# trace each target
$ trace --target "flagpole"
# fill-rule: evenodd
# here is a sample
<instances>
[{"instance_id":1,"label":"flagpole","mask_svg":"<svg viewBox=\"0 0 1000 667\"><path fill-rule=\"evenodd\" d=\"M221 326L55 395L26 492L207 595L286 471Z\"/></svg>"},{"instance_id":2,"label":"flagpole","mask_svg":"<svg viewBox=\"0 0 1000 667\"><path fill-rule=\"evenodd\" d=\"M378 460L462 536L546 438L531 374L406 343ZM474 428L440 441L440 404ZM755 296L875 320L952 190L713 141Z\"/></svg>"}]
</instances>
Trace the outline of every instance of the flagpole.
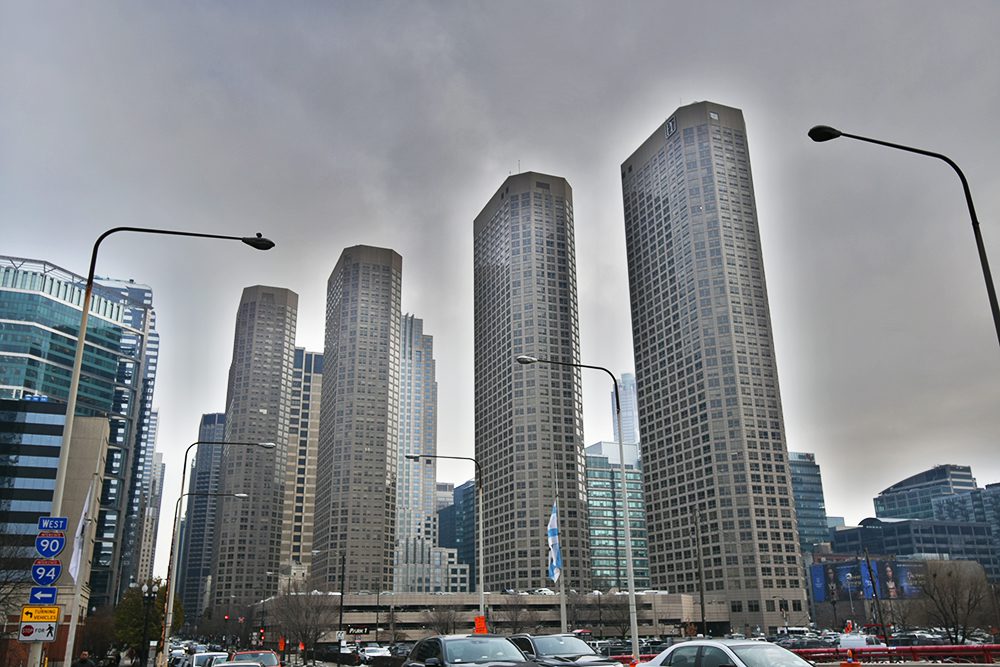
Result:
<instances>
[{"instance_id":1,"label":"flagpole","mask_svg":"<svg viewBox=\"0 0 1000 667\"><path fill-rule=\"evenodd\" d=\"M97 468L88 489L88 494L85 500L85 509L81 516L81 524L78 528L77 535L82 543L80 547L80 560L74 582L73 605L70 625L68 630L64 655L64 665L71 665L74 659L73 652L75 647L76 631L79 627L83 581L82 571L83 560L92 555L92 546L89 550L91 533L96 530L96 523L91 516L95 506L99 506L99 501L95 502L94 496L101 491L102 473L106 459L102 445L102 455L98 457ZM74 540L74 551L78 548Z\"/></svg>"},{"instance_id":2,"label":"flagpole","mask_svg":"<svg viewBox=\"0 0 1000 667\"><path fill-rule=\"evenodd\" d=\"M559 553L561 564L559 578L560 614L561 630L562 634L567 632L567 612L565 592L565 581L566 577L564 576L565 562L563 555L560 540L559 549ZM556 507L558 507L559 493L559 485L557 481L556 490ZM558 512L557 515L557 528L558 526Z\"/></svg>"}]
</instances>

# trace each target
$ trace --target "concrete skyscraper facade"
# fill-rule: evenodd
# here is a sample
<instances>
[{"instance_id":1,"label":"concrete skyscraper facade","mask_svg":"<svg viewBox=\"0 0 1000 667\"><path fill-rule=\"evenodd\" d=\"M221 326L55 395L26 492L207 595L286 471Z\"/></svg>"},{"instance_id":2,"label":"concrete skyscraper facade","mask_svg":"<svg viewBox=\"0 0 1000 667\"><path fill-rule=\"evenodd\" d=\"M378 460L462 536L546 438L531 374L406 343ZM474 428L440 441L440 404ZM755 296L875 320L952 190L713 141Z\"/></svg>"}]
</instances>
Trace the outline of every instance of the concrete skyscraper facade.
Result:
<instances>
[{"instance_id":1,"label":"concrete skyscraper facade","mask_svg":"<svg viewBox=\"0 0 1000 667\"><path fill-rule=\"evenodd\" d=\"M214 534L216 529L220 499L206 494L219 494L223 447L206 443L225 441L225 413L209 413L201 416L198 432L198 441L204 444L197 445L193 464L188 474L188 493L192 494L187 498L184 525L184 538L179 557L176 597L181 600L185 614L185 624L193 627L197 625L210 605L210 595L214 558Z\"/></svg>"},{"instance_id":2,"label":"concrete skyscraper facade","mask_svg":"<svg viewBox=\"0 0 1000 667\"><path fill-rule=\"evenodd\" d=\"M699 565L703 566L706 598L727 602L735 631L781 626L781 614L768 608L773 598L805 600L805 582L799 546L745 125L741 110L702 101L676 110L621 166L644 483L646 493L652 587L680 593L699 593Z\"/></svg>"},{"instance_id":3,"label":"concrete skyscraper facade","mask_svg":"<svg viewBox=\"0 0 1000 667\"><path fill-rule=\"evenodd\" d=\"M279 573L279 591L302 590L311 565L313 541L317 454L319 439L320 409L322 390L323 354L296 347L292 383L291 431L293 447L290 452L286 475L286 492L283 524L281 566Z\"/></svg>"},{"instance_id":4,"label":"concrete skyscraper facade","mask_svg":"<svg viewBox=\"0 0 1000 667\"><path fill-rule=\"evenodd\" d=\"M524 354L564 362L580 362L572 190L564 178L529 172L508 177L474 220L475 455L483 470L485 498L478 519L484 522L485 555L477 558L477 566L482 567L486 590L529 589L553 585L548 578L546 529L555 499L559 499L560 540L566 589L590 589L590 562L587 518L580 369L546 364L518 365L514 357Z\"/></svg>"},{"instance_id":5,"label":"concrete skyscraper facade","mask_svg":"<svg viewBox=\"0 0 1000 667\"><path fill-rule=\"evenodd\" d=\"M162 487L165 474L165 466L161 452L157 452L153 454L152 469L152 474L144 510L142 540L138 571L137 582L147 582L152 580L162 499Z\"/></svg>"},{"instance_id":6,"label":"concrete skyscraper facade","mask_svg":"<svg viewBox=\"0 0 1000 667\"><path fill-rule=\"evenodd\" d=\"M311 573L312 587L319 590L378 591L393 590L393 560L396 532L396 483L399 455L399 429L401 298L402 257L393 250L356 245L343 251L328 280L324 361L324 378L317 468L314 551Z\"/></svg>"},{"instance_id":7,"label":"concrete skyscraper facade","mask_svg":"<svg viewBox=\"0 0 1000 667\"><path fill-rule=\"evenodd\" d=\"M627 444L635 444L640 442L636 383L634 373L623 373L619 379L619 400L621 412L622 435L620 441ZM614 390L610 395L610 403L615 441L619 441L619 428L616 413L616 406Z\"/></svg>"},{"instance_id":8,"label":"concrete skyscraper facade","mask_svg":"<svg viewBox=\"0 0 1000 667\"><path fill-rule=\"evenodd\" d=\"M289 449L294 447L290 430L292 401L292 387L298 296L288 289L258 285L245 288L237 311L233 356L230 368L226 404L226 442L276 443L273 449L250 446L223 446L220 485L221 494L248 493L248 499L219 498L216 529L215 565L212 584L214 605L222 611L236 612L248 609L253 603L276 593L281 551L283 509Z\"/></svg>"}]
</instances>

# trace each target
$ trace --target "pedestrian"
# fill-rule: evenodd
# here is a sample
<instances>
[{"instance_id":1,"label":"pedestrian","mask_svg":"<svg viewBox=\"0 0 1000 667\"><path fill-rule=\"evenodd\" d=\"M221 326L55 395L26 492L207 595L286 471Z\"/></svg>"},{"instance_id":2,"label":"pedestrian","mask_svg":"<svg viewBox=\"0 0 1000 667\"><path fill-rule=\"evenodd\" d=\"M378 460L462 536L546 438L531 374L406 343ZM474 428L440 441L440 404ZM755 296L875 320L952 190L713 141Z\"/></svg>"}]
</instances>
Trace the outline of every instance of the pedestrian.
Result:
<instances>
[{"instance_id":1,"label":"pedestrian","mask_svg":"<svg viewBox=\"0 0 1000 667\"><path fill-rule=\"evenodd\" d=\"M80 656L78 660L72 663L72 667L96 667L95 662L91 659L88 650L84 650L80 652Z\"/></svg>"}]
</instances>

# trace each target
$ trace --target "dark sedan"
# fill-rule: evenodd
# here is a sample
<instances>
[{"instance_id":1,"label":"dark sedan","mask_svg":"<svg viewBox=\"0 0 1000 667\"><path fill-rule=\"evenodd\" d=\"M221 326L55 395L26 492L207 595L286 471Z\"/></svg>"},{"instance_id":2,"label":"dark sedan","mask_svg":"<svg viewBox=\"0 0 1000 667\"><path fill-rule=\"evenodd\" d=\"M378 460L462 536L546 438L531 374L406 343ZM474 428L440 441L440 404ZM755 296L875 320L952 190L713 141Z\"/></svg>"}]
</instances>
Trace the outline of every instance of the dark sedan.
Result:
<instances>
[{"instance_id":1,"label":"dark sedan","mask_svg":"<svg viewBox=\"0 0 1000 667\"><path fill-rule=\"evenodd\" d=\"M605 656L596 653L593 648L576 636L564 634L548 635L541 635L519 634L511 637L511 641L532 661L549 667L554 667L562 665L579 665L589 667L618 667L619 663Z\"/></svg>"},{"instance_id":2,"label":"dark sedan","mask_svg":"<svg viewBox=\"0 0 1000 667\"><path fill-rule=\"evenodd\" d=\"M408 656L402 667L458 667L469 664L502 666L519 665L526 663L526 658L522 653L508 638L494 635L444 635L426 638L418 642Z\"/></svg>"}]
</instances>

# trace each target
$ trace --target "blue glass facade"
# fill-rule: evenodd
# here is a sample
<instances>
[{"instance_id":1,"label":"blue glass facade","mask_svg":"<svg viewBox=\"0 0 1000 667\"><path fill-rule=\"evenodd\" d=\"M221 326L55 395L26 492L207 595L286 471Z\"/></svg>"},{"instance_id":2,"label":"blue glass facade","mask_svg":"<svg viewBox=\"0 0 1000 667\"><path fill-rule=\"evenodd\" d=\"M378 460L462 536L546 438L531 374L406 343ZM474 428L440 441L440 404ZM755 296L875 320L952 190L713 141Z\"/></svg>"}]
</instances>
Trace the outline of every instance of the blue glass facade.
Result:
<instances>
[{"instance_id":1,"label":"blue glass facade","mask_svg":"<svg viewBox=\"0 0 1000 667\"><path fill-rule=\"evenodd\" d=\"M91 304L76 415L109 417L110 436L90 583L92 606L112 605L137 572L145 472L151 451L148 438L158 343L150 288L129 281L100 280L96 283ZM64 404L68 394L86 279L46 262L0 255L0 400L45 397Z\"/></svg>"},{"instance_id":2,"label":"blue glass facade","mask_svg":"<svg viewBox=\"0 0 1000 667\"><path fill-rule=\"evenodd\" d=\"M627 567L625 529L625 507L621 491L622 485L620 465L609 461L609 457L594 455L591 450L600 449L600 445L587 447L586 475L588 523L590 543L592 580L595 588L606 591L611 588L625 589L627 585ZM627 489L635 587L640 590L651 588L646 525L646 514L643 492L641 470L626 464L626 485Z\"/></svg>"},{"instance_id":3,"label":"blue glass facade","mask_svg":"<svg viewBox=\"0 0 1000 667\"><path fill-rule=\"evenodd\" d=\"M801 549L803 553L812 553L816 544L829 541L829 534L820 466L816 463L814 454L801 452L789 452L789 466Z\"/></svg>"},{"instance_id":4,"label":"blue glass facade","mask_svg":"<svg viewBox=\"0 0 1000 667\"><path fill-rule=\"evenodd\" d=\"M884 490L873 500L877 518L924 519L934 519L933 502L935 498L976 490L977 486L970 467L954 465L939 465L905 479Z\"/></svg>"}]
</instances>

